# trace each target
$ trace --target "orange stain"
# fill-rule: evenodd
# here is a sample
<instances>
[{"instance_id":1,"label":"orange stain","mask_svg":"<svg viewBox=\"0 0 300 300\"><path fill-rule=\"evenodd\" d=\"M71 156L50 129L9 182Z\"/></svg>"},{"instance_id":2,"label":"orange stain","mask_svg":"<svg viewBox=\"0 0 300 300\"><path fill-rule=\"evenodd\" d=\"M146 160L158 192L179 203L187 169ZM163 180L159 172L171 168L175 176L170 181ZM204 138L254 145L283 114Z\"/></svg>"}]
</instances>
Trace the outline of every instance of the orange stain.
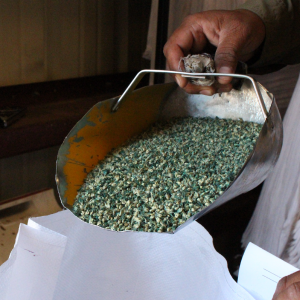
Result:
<instances>
[{"instance_id":1,"label":"orange stain","mask_svg":"<svg viewBox=\"0 0 300 300\"><path fill-rule=\"evenodd\" d=\"M79 121L75 128L80 128L78 131L69 133L73 135L67 137L64 143L69 142L70 146L66 155L67 161L63 168L67 183L67 188L62 200L66 206L72 206L78 190L83 183L87 175L106 155L110 151L120 145L133 136L142 132L150 125L157 120L160 107L163 100L173 86L174 85L164 85L154 86L157 88L149 87L137 90L122 102L118 111L114 113L111 112L112 103L114 99L107 100L97 104Z\"/></svg>"}]
</instances>

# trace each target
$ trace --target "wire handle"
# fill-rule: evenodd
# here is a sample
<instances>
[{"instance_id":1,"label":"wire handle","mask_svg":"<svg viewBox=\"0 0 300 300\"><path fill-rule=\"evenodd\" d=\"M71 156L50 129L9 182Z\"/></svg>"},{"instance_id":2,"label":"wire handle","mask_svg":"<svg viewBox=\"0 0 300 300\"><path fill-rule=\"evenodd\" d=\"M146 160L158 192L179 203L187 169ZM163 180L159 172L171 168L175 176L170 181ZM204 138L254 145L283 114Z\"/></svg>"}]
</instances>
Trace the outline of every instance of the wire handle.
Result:
<instances>
[{"instance_id":1,"label":"wire handle","mask_svg":"<svg viewBox=\"0 0 300 300\"><path fill-rule=\"evenodd\" d=\"M205 79L206 76L225 76L230 77L241 78L250 80L252 84L258 100L260 106L265 119L266 121L268 114L267 110L261 94L256 81L251 77L247 75L238 74L220 73L191 73L178 71L160 70L156 70L146 69L139 72L132 81L124 92L119 98L115 104L112 108L112 111L115 112L118 110L120 104L124 99L128 95L132 93L135 88L144 76L149 73L157 73L174 74L178 74L186 78L190 78Z\"/></svg>"}]
</instances>

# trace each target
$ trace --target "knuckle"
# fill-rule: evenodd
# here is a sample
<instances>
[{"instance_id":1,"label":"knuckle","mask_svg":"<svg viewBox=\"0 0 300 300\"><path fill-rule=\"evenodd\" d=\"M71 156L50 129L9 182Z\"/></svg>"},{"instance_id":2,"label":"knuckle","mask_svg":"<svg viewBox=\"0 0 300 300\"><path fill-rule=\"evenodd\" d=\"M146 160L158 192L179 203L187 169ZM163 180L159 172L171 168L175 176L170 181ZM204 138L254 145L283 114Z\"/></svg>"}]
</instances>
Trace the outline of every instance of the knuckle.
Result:
<instances>
[{"instance_id":1,"label":"knuckle","mask_svg":"<svg viewBox=\"0 0 300 300\"><path fill-rule=\"evenodd\" d=\"M197 19L196 15L194 14L190 14L188 15L184 18L183 23L194 23Z\"/></svg>"},{"instance_id":2,"label":"knuckle","mask_svg":"<svg viewBox=\"0 0 300 300\"><path fill-rule=\"evenodd\" d=\"M224 49L216 55L216 60L221 61L229 62L232 63L236 61L237 60L237 56L235 52L231 49Z\"/></svg>"},{"instance_id":3,"label":"knuckle","mask_svg":"<svg viewBox=\"0 0 300 300\"><path fill-rule=\"evenodd\" d=\"M180 26L185 26L189 27L200 23L205 19L204 14L203 12L199 12L201 13L191 14L187 15L183 20L182 25Z\"/></svg>"},{"instance_id":4,"label":"knuckle","mask_svg":"<svg viewBox=\"0 0 300 300\"><path fill-rule=\"evenodd\" d=\"M288 277L286 276L284 277L282 277L279 281L277 285L277 288L284 289L286 288L287 284Z\"/></svg>"}]
</instances>

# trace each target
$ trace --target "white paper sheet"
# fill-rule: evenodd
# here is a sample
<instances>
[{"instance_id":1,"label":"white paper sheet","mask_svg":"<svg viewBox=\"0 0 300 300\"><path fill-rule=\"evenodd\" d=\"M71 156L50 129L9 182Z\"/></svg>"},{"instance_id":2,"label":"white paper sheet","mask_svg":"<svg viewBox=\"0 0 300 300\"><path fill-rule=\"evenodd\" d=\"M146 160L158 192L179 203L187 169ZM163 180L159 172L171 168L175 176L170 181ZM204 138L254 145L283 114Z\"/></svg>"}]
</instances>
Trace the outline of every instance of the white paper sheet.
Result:
<instances>
[{"instance_id":1,"label":"white paper sheet","mask_svg":"<svg viewBox=\"0 0 300 300\"><path fill-rule=\"evenodd\" d=\"M297 271L298 269L273 255L257 246L252 243L249 243L242 258L241 265L239 270L238 283L243 287L257 300L271 300L274 294L278 282L281 278Z\"/></svg>"},{"instance_id":2,"label":"white paper sheet","mask_svg":"<svg viewBox=\"0 0 300 300\"><path fill-rule=\"evenodd\" d=\"M34 267L28 274L24 274L24 265L17 268L23 278L9 278L16 285L26 277L30 277L30 290L38 288L39 281L46 277L56 280L55 290L52 298L43 290L47 297L40 294L31 296L29 300L51 299L56 300L75 299L86 300L93 299L110 300L114 299L131 300L181 300L185 299L194 300L208 299L217 300L253 300L252 296L247 292L232 279L228 271L225 259L215 251L210 234L199 224L195 222L175 234L169 234L134 232L111 232L83 222L68 211L64 211L48 216L31 219L29 225L32 234L52 236L54 241L65 235L67 242L58 273L50 268L39 269ZM35 252L34 247L40 248L39 242L31 244L30 251ZM19 285L20 292L27 293L26 284ZM53 293L53 284L49 285L49 294ZM5 279L5 269L0 280ZM19 299L3 297L2 299ZM20 231L20 237L24 233Z\"/></svg>"},{"instance_id":3,"label":"white paper sheet","mask_svg":"<svg viewBox=\"0 0 300 300\"><path fill-rule=\"evenodd\" d=\"M61 263L67 240L64 236L52 231L45 232L35 229L24 224L20 224L19 230L15 245L10 257L9 261L4 264L5 269L7 269L6 263L9 267L4 273L0 271L0 282L4 281L5 285L0 287L0 299L21 300L31 300L35 299L52 300L57 281L57 277L60 269ZM10 259L13 263L10 264Z\"/></svg>"}]
</instances>

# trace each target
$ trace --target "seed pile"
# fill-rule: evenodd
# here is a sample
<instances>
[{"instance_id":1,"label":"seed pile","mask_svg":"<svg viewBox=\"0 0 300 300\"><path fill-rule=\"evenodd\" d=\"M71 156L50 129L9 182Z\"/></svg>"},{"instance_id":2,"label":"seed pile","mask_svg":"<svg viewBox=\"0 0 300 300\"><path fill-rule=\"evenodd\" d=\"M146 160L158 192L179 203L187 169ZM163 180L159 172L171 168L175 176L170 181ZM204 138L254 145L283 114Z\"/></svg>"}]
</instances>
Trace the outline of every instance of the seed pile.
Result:
<instances>
[{"instance_id":1,"label":"seed pile","mask_svg":"<svg viewBox=\"0 0 300 300\"><path fill-rule=\"evenodd\" d=\"M173 231L197 212L208 206L226 190L236 176L251 152L261 129L261 124L236 120L188 117L172 119L164 123L156 123L146 132L130 140L127 144L112 151L87 176L85 182L78 192L73 208L73 213L85 221L109 229L120 231L129 230L153 232Z\"/></svg>"}]
</instances>

